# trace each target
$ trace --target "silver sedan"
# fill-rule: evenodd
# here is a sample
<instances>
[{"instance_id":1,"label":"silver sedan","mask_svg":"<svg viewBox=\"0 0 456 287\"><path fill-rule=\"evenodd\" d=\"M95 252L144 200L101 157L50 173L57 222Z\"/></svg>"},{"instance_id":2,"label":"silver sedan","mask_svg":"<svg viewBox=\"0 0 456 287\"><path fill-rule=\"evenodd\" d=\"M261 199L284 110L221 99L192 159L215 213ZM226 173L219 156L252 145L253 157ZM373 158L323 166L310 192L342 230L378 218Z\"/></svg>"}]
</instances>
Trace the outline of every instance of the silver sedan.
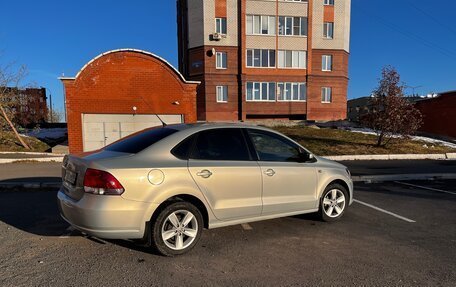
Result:
<instances>
[{"instance_id":1,"label":"silver sedan","mask_svg":"<svg viewBox=\"0 0 456 287\"><path fill-rule=\"evenodd\" d=\"M63 218L75 228L95 237L110 239L142 239L160 253L169 256L185 253L196 245L204 228L214 228L293 215L317 212L323 221L335 221L341 217L353 200L353 185L349 171L345 166L316 156L288 137L266 128L241 124L180 124L147 129L120 140L98 151L77 155L69 155L64 159L62 172L63 184L58 194L59 207Z\"/></svg>"}]
</instances>

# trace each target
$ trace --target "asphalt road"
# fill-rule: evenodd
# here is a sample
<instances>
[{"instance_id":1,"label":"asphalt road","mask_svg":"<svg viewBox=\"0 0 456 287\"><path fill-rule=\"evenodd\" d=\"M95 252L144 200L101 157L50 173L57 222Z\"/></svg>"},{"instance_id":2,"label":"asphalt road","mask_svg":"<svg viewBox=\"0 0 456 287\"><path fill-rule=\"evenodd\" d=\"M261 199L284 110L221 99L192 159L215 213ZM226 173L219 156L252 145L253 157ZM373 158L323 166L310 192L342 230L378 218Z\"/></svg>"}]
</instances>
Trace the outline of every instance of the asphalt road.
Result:
<instances>
[{"instance_id":1,"label":"asphalt road","mask_svg":"<svg viewBox=\"0 0 456 287\"><path fill-rule=\"evenodd\" d=\"M84 237L77 232L68 230L68 225L60 219L56 206L55 191L33 192L0 192L0 286L318 286L454 286L456 276L456 181L356 184L355 201L341 221L331 224L320 222L310 215L285 218L253 223L247 226L235 226L204 231L201 241L189 254L174 258L166 258L153 254L147 249L126 241L107 241Z\"/></svg>"},{"instance_id":2,"label":"asphalt road","mask_svg":"<svg viewBox=\"0 0 456 287\"><path fill-rule=\"evenodd\" d=\"M340 162L350 168L351 174L356 176L369 175L398 174L412 174L435 173L456 173L456 160L393 160L383 161L348 161Z\"/></svg>"},{"instance_id":3,"label":"asphalt road","mask_svg":"<svg viewBox=\"0 0 456 287\"><path fill-rule=\"evenodd\" d=\"M435 161L431 160L398 160L394 161L350 161L340 162L350 168L353 176L368 175L395 174L426 173L456 173L456 160ZM61 182L61 164L53 162L49 163L35 163L22 163L0 164L0 183L6 181L23 181L38 182L42 181Z\"/></svg>"}]
</instances>

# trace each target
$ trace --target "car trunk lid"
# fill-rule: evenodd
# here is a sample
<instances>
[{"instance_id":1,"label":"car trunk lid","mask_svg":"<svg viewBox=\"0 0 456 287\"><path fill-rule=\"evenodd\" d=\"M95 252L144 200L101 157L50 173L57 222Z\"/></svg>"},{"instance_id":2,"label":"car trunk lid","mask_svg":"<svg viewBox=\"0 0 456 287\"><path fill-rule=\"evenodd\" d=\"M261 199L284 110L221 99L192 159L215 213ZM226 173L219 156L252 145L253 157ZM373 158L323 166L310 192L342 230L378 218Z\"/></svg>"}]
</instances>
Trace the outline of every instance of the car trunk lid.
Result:
<instances>
[{"instance_id":1,"label":"car trunk lid","mask_svg":"<svg viewBox=\"0 0 456 287\"><path fill-rule=\"evenodd\" d=\"M89 167L98 166L98 164L95 164L105 159L111 158L115 158L121 156L127 156L131 154L115 152L101 150L95 152L79 154L80 155L69 155L65 156L62 167L62 187L64 193L75 201L79 201L83 197L85 193L84 188L84 178L86 171Z\"/></svg>"}]
</instances>

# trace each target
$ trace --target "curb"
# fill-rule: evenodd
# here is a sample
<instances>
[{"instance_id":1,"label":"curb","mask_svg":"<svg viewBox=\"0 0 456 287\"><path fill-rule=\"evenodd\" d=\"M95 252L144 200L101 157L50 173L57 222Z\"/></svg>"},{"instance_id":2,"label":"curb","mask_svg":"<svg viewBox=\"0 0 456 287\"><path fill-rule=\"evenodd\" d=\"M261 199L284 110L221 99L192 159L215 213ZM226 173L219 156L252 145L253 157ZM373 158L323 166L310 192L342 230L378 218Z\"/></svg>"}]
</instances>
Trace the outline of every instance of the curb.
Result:
<instances>
[{"instance_id":1,"label":"curb","mask_svg":"<svg viewBox=\"0 0 456 287\"><path fill-rule=\"evenodd\" d=\"M59 153L55 153L37 152L25 152L20 151L16 152L0 152L0 154L23 154L36 155L40 155L51 156L62 157L66 155L64 154Z\"/></svg>"},{"instance_id":2,"label":"curb","mask_svg":"<svg viewBox=\"0 0 456 287\"><path fill-rule=\"evenodd\" d=\"M396 174L374 175L356 176L352 176L352 180L355 182L378 182L390 181L413 180L435 180L439 179L450 180L456 179L456 173L431 173L429 174Z\"/></svg>"},{"instance_id":3,"label":"curb","mask_svg":"<svg viewBox=\"0 0 456 287\"><path fill-rule=\"evenodd\" d=\"M8 159L0 159L0 164L14 163L19 162L34 162L32 161L39 162L62 162L64 158L65 157L59 156L53 156L55 157L37 158L26 158Z\"/></svg>"},{"instance_id":4,"label":"curb","mask_svg":"<svg viewBox=\"0 0 456 287\"><path fill-rule=\"evenodd\" d=\"M446 154L403 154L381 155L352 155L330 156L324 156L324 158L336 161L346 161L369 160L437 160L456 159L456 153L448 153Z\"/></svg>"}]
</instances>

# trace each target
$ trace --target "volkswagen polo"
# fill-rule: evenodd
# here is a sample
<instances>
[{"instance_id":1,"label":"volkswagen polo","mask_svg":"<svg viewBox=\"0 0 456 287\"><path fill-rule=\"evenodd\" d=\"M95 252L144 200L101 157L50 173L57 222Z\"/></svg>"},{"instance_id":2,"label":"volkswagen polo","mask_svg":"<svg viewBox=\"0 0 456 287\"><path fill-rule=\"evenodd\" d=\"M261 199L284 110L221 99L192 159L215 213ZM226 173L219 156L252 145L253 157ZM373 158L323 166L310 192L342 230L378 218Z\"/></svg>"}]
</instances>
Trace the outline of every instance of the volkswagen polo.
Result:
<instances>
[{"instance_id":1,"label":"volkswagen polo","mask_svg":"<svg viewBox=\"0 0 456 287\"><path fill-rule=\"evenodd\" d=\"M142 239L161 254L171 256L185 253L196 245L204 228L214 228L305 213L318 213L323 221L334 221L340 219L353 200L353 185L349 170L343 165L314 155L295 141L268 128L241 124L205 124L172 125L150 128L124 138L102 149L93 152L66 156L63 163L62 174L63 184L58 193L58 204L62 217L75 228L92 236L108 239Z\"/></svg>"}]
</instances>

